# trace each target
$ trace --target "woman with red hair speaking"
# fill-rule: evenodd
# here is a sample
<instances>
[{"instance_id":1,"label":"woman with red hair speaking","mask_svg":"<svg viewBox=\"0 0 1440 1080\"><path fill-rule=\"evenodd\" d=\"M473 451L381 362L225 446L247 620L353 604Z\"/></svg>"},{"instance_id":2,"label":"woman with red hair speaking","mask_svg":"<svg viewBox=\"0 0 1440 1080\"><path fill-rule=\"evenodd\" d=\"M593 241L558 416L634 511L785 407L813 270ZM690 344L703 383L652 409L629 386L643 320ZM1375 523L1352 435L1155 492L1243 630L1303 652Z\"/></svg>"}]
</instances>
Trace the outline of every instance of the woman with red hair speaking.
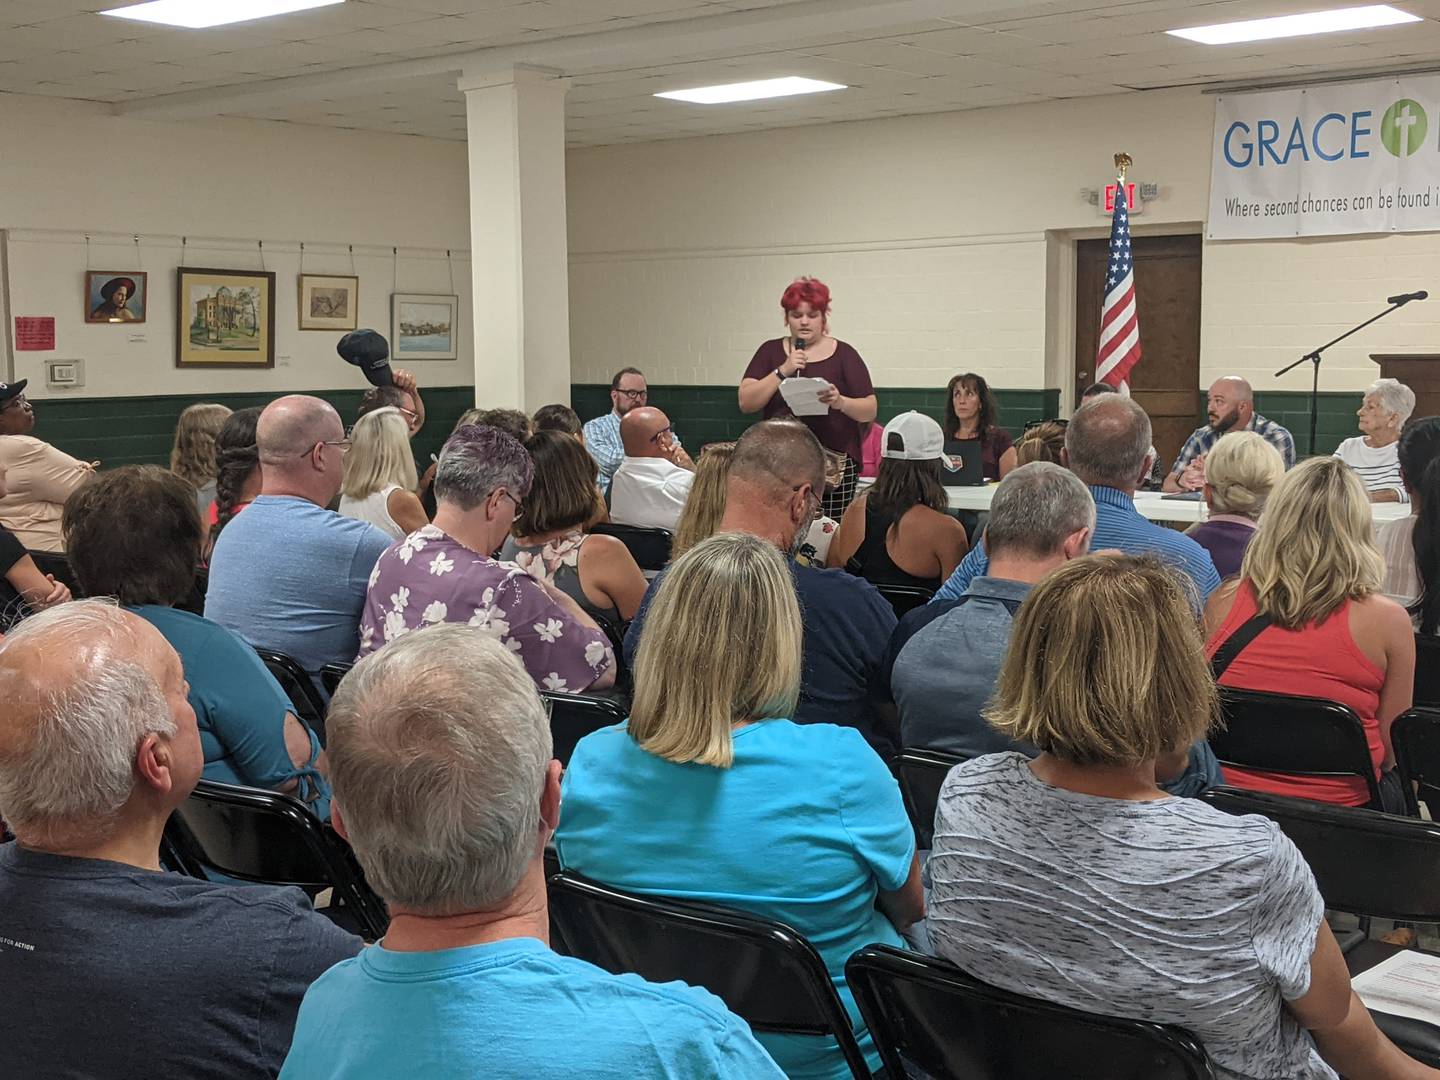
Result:
<instances>
[{"instance_id":1,"label":"woman with red hair speaking","mask_svg":"<svg viewBox=\"0 0 1440 1080\"><path fill-rule=\"evenodd\" d=\"M869 371L856 349L828 334L828 316L831 300L828 286L813 277L800 277L785 290L780 301L788 333L785 337L766 341L757 349L739 385L739 409L746 414L763 410L764 419L795 418L809 427L826 449L845 456L844 471L838 486L824 498L824 512L838 518L855 494L855 479L862 457L863 426L876 418L877 402ZM829 384L819 398L830 410L823 415L794 417L780 392L781 382L795 376L823 379Z\"/></svg>"}]
</instances>

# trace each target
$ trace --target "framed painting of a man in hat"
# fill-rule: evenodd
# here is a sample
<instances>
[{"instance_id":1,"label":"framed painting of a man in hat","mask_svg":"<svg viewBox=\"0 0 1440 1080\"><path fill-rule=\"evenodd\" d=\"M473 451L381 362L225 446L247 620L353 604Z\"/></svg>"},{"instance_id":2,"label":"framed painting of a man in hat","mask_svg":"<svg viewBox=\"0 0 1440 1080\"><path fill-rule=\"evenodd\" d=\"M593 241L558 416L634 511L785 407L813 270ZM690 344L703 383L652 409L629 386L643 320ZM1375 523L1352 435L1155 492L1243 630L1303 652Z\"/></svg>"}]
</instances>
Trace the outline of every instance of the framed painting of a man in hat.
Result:
<instances>
[{"instance_id":1,"label":"framed painting of a man in hat","mask_svg":"<svg viewBox=\"0 0 1440 1080\"><path fill-rule=\"evenodd\" d=\"M142 271L86 271L86 293L85 322L95 324L145 323L148 297L147 274Z\"/></svg>"}]
</instances>

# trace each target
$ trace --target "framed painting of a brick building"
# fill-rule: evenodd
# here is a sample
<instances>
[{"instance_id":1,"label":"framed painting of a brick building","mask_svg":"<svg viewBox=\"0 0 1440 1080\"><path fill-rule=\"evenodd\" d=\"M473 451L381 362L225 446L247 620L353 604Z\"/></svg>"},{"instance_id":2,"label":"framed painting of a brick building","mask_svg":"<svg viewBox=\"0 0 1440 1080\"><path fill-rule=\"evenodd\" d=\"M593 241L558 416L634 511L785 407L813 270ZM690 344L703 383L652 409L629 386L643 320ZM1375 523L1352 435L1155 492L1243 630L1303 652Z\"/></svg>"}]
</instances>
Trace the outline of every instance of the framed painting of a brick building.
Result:
<instances>
[{"instance_id":1,"label":"framed painting of a brick building","mask_svg":"<svg viewBox=\"0 0 1440 1080\"><path fill-rule=\"evenodd\" d=\"M266 272L180 267L177 272L176 367L274 367L275 273Z\"/></svg>"}]
</instances>

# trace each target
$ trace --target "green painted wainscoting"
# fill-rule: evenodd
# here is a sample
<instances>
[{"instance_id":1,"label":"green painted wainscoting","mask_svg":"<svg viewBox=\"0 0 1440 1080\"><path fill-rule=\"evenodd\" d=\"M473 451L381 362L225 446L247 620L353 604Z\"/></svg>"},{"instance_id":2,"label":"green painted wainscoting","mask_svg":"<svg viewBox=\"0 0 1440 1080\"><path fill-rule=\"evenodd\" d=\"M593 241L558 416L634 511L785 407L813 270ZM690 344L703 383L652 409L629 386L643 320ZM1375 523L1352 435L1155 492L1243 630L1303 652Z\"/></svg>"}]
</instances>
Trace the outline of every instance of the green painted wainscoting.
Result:
<instances>
[{"instance_id":1,"label":"green painted wainscoting","mask_svg":"<svg viewBox=\"0 0 1440 1080\"><path fill-rule=\"evenodd\" d=\"M277 395L267 393L96 398L48 398L35 400L38 420L36 434L77 457L111 466L134 463L167 464L177 417L186 406L200 400L222 403L234 409L264 405ZM692 450L709 442L734 439L757 418L738 412L735 386L688 386L652 385L651 402L666 411ZM421 388L427 408L427 424L415 441L417 459L423 461L438 450L457 418L475 402L472 386ZM1356 434L1355 415L1363 397L1358 393L1323 393L1319 399L1318 452L1331 453L1341 440ZM1026 421L1058 415L1059 390L997 389L1002 425L1017 436ZM1308 395L1304 393L1263 391L1256 394L1258 411L1291 429L1303 454L1308 427ZM917 409L943 420L943 389L878 388L880 422L885 422L904 410ZM592 418L610 409L607 384L576 384L572 386L572 405L584 420ZM312 392L330 401L349 424L364 390L348 388ZM1197 393L1196 423L1203 421L1204 393Z\"/></svg>"},{"instance_id":2,"label":"green painted wainscoting","mask_svg":"<svg viewBox=\"0 0 1440 1080\"><path fill-rule=\"evenodd\" d=\"M265 393L92 398L47 398L34 400L37 417L36 435L82 460L100 460L105 468L128 464L155 464L167 466L178 416L185 407L198 401L218 403L234 409L264 405L281 395ZM438 450L460 415L474 403L473 387L421 387L428 420L414 442L417 459L423 461ZM363 389L306 391L331 401L347 425L353 422Z\"/></svg>"}]
</instances>

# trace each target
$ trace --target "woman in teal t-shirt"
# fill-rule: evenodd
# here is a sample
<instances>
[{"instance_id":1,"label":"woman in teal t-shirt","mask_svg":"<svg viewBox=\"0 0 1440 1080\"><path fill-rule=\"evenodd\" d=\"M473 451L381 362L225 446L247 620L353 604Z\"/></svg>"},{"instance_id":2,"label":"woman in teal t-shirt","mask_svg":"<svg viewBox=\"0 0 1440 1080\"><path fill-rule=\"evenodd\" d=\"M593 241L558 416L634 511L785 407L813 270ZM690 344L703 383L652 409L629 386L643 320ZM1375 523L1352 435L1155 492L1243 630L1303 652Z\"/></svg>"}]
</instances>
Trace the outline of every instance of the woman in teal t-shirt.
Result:
<instances>
[{"instance_id":1,"label":"woman in teal t-shirt","mask_svg":"<svg viewBox=\"0 0 1440 1080\"><path fill-rule=\"evenodd\" d=\"M894 778L856 730L828 724L797 725L792 720L800 684L802 624L791 576L777 548L753 536L729 533L707 539L671 565L649 611L637 653L635 701L629 722L582 738L566 771L557 848L563 866L625 890L725 905L784 922L802 933L820 951L873 1069L881 1065L844 981L843 963L858 949L873 942L903 947L900 930L923 918L924 908L914 837ZM790 1078L840 1078L850 1075L837 1044L831 1038L756 1034Z\"/></svg>"},{"instance_id":2,"label":"woman in teal t-shirt","mask_svg":"<svg viewBox=\"0 0 1440 1080\"><path fill-rule=\"evenodd\" d=\"M304 800L321 819L329 817L330 788L319 770L319 740L294 716L291 703L250 645L220 625L177 607L191 597L204 533L196 506L193 486L173 473L153 466L128 466L98 474L66 502L63 519L67 556L86 595L111 597L154 625L181 657L205 755L204 779L277 790Z\"/></svg>"}]
</instances>

